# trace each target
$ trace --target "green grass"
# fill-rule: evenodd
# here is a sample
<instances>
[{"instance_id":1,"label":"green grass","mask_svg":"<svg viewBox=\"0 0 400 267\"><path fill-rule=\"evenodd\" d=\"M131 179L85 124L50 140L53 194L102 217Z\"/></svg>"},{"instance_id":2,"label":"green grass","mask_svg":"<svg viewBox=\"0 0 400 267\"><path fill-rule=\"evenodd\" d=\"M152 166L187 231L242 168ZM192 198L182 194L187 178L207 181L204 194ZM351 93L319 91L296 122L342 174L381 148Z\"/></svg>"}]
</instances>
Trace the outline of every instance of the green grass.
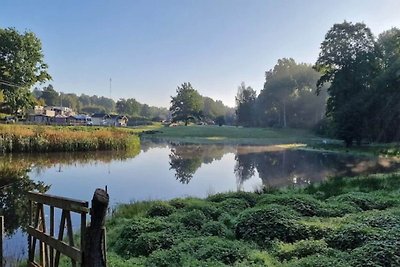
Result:
<instances>
[{"instance_id":1,"label":"green grass","mask_svg":"<svg viewBox=\"0 0 400 267\"><path fill-rule=\"evenodd\" d=\"M240 144L279 144L302 143L310 143L321 142L322 138L316 136L309 131L300 129L284 129L262 128L248 128L229 126L202 126L193 125L189 126L161 127L152 129L154 130L161 131L154 134L141 135L145 138L155 138L164 140L188 143L197 143Z\"/></svg>"},{"instance_id":2,"label":"green grass","mask_svg":"<svg viewBox=\"0 0 400 267\"><path fill-rule=\"evenodd\" d=\"M221 193L204 199L194 198L183 198L166 201L147 201L121 205L107 222L107 228L109 244L109 266L116 266L352 266L399 266L400 224L400 174L394 173L333 179L304 188L291 188L255 193L237 192Z\"/></svg>"}]
</instances>

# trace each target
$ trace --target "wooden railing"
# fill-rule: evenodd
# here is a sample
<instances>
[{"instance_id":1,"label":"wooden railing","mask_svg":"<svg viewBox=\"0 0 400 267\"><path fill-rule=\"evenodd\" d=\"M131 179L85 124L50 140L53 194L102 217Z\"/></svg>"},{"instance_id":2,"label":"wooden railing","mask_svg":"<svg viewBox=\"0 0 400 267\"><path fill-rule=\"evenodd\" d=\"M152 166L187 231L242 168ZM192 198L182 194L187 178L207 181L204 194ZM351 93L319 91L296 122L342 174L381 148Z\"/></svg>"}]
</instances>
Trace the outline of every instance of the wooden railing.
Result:
<instances>
[{"instance_id":1,"label":"wooden railing","mask_svg":"<svg viewBox=\"0 0 400 267\"><path fill-rule=\"evenodd\" d=\"M4 217L2 216L0 216L0 267L3 267L4 262L3 259L3 245L4 229Z\"/></svg>"},{"instance_id":2,"label":"wooden railing","mask_svg":"<svg viewBox=\"0 0 400 267\"><path fill-rule=\"evenodd\" d=\"M79 266L106 266L105 249L105 235L104 220L109 199L107 192L101 189L97 189L93 197L91 215L91 225L87 226L86 221L87 215L90 211L88 202L33 192L28 192L28 198L30 206L30 224L27 229L28 235L28 266L40 267L59 267L61 253L70 259L72 267ZM80 244L78 247L74 239L71 213L76 213L80 215ZM61 209L61 217L57 239L55 236L55 208ZM50 213L50 217L45 217L45 206L49 206ZM49 218L49 233L47 226L48 220L45 218ZM64 232L66 228L66 237L64 237ZM36 245L38 243L39 254ZM96 230L100 227L100 231ZM67 244L64 239L67 239Z\"/></svg>"}]
</instances>

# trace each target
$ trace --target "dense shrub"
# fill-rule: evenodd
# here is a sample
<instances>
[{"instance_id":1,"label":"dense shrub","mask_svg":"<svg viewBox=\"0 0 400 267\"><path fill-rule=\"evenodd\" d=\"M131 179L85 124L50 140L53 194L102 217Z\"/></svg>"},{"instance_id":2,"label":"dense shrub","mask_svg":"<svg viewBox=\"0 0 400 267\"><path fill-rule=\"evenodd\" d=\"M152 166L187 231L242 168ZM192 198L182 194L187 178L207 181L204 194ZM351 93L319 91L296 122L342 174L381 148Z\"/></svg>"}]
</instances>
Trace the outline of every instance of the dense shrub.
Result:
<instances>
[{"instance_id":1,"label":"dense shrub","mask_svg":"<svg viewBox=\"0 0 400 267\"><path fill-rule=\"evenodd\" d=\"M198 266L223 266L223 264L231 265L243 259L248 255L250 248L244 244L238 241L232 241L223 239L216 237L204 237L202 238L196 238L188 239L181 243L173 247L169 250L160 250L151 254L146 262L146 266L196 266L194 263L200 264Z\"/></svg>"},{"instance_id":2,"label":"dense shrub","mask_svg":"<svg viewBox=\"0 0 400 267\"><path fill-rule=\"evenodd\" d=\"M309 195L301 194L292 194L289 193L285 194L281 194L277 195L265 194L260 200L258 205L272 204L273 203L278 204L289 207L295 210L304 216L313 216L317 215L321 212L323 204L318 200Z\"/></svg>"},{"instance_id":3,"label":"dense shrub","mask_svg":"<svg viewBox=\"0 0 400 267\"><path fill-rule=\"evenodd\" d=\"M268 245L270 241L276 238L283 241L292 242L300 239L304 237L304 229L301 229L301 225L296 222L300 218L294 211L279 205L272 205L265 207L257 207L246 210L240 214L237 220L236 229L235 228L237 238L255 242L262 246Z\"/></svg>"},{"instance_id":4,"label":"dense shrub","mask_svg":"<svg viewBox=\"0 0 400 267\"><path fill-rule=\"evenodd\" d=\"M141 234L160 231L173 227L173 225L163 222L158 219L138 217L134 219L129 223L126 223L122 228L119 236L116 240L114 248L115 252L124 257L129 257L136 254L136 248L137 250L136 243L138 238Z\"/></svg>"},{"instance_id":5,"label":"dense shrub","mask_svg":"<svg viewBox=\"0 0 400 267\"><path fill-rule=\"evenodd\" d=\"M171 247L174 243L174 235L164 230L165 231L157 232L144 233L138 236L138 238L134 241L132 245L135 249L131 249L131 255L138 256L140 255L147 256L152 252L159 249L167 249Z\"/></svg>"},{"instance_id":6,"label":"dense shrub","mask_svg":"<svg viewBox=\"0 0 400 267\"><path fill-rule=\"evenodd\" d=\"M207 221L207 219L203 212L199 210L193 210L182 214L180 218L180 222L186 227L190 229L196 230L200 230L205 222Z\"/></svg>"},{"instance_id":7,"label":"dense shrub","mask_svg":"<svg viewBox=\"0 0 400 267\"><path fill-rule=\"evenodd\" d=\"M224 212L229 214L233 216L236 216L244 210L250 207L250 206L247 200L241 199L231 198L233 199L227 199L219 203L218 202L218 207Z\"/></svg>"},{"instance_id":8,"label":"dense shrub","mask_svg":"<svg viewBox=\"0 0 400 267\"><path fill-rule=\"evenodd\" d=\"M242 199L248 202L249 206L251 207L255 206L258 200L258 195L254 193L241 191L236 192L220 193L219 193L208 197L207 200L213 202L221 202L227 199L231 199L233 198L238 199Z\"/></svg>"},{"instance_id":9,"label":"dense shrub","mask_svg":"<svg viewBox=\"0 0 400 267\"><path fill-rule=\"evenodd\" d=\"M207 219L216 220L218 219L222 212L216 205L215 203L203 201L198 201L196 202L188 203L188 205L181 210L185 212L197 211L201 211Z\"/></svg>"},{"instance_id":10,"label":"dense shrub","mask_svg":"<svg viewBox=\"0 0 400 267\"><path fill-rule=\"evenodd\" d=\"M368 210L377 209L381 210L386 208L391 207L397 204L397 201L390 198L385 198L381 196L372 193L354 192L343 194L329 199L326 201L334 201L343 203L347 203L356 207L358 207L363 210Z\"/></svg>"},{"instance_id":11,"label":"dense shrub","mask_svg":"<svg viewBox=\"0 0 400 267\"><path fill-rule=\"evenodd\" d=\"M276 244L276 254L280 260L289 260L293 258L301 258L309 256L315 254L322 254L328 251L327 243L323 240L301 240L294 243L286 243L280 242Z\"/></svg>"},{"instance_id":12,"label":"dense shrub","mask_svg":"<svg viewBox=\"0 0 400 267\"><path fill-rule=\"evenodd\" d=\"M150 217L163 216L167 216L171 214L175 211L175 208L167 203L163 202L156 202L151 206L147 212L147 215Z\"/></svg>"},{"instance_id":13,"label":"dense shrub","mask_svg":"<svg viewBox=\"0 0 400 267\"><path fill-rule=\"evenodd\" d=\"M378 233L374 228L367 226L363 224L353 223L355 224L346 224L339 228L326 238L327 243L332 247L341 250L350 250L355 248L361 246L368 240L374 239Z\"/></svg>"},{"instance_id":14,"label":"dense shrub","mask_svg":"<svg viewBox=\"0 0 400 267\"><path fill-rule=\"evenodd\" d=\"M392 242L392 240L386 241L373 241L369 242L363 246L357 248L352 251L351 256L351 265L354 266L372 267L383 266L400 266L400 251L399 249L400 245L400 241Z\"/></svg>"},{"instance_id":15,"label":"dense shrub","mask_svg":"<svg viewBox=\"0 0 400 267\"><path fill-rule=\"evenodd\" d=\"M347 255L342 254L330 255L325 255L315 254L313 255L299 259L295 259L291 261L284 265L282 266L289 267L326 267L330 266L339 267L349 267L352 265L349 265Z\"/></svg>"},{"instance_id":16,"label":"dense shrub","mask_svg":"<svg viewBox=\"0 0 400 267\"><path fill-rule=\"evenodd\" d=\"M226 225L225 225L221 222L210 221L210 222L205 223L202 228L201 231L204 236L217 236L224 237L233 236L233 233L230 231L229 230Z\"/></svg>"}]
</instances>

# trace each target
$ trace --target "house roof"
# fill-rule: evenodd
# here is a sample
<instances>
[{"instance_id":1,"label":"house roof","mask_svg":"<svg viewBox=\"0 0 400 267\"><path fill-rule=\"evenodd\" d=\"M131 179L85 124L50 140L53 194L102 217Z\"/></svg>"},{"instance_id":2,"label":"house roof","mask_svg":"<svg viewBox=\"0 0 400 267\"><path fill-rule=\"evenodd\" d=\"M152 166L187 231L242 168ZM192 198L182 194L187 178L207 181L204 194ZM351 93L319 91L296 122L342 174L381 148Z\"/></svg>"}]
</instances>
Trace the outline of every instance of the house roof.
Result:
<instances>
[{"instance_id":1,"label":"house roof","mask_svg":"<svg viewBox=\"0 0 400 267\"><path fill-rule=\"evenodd\" d=\"M103 113L95 113L90 117L95 118L106 118L110 116L110 115Z\"/></svg>"}]
</instances>

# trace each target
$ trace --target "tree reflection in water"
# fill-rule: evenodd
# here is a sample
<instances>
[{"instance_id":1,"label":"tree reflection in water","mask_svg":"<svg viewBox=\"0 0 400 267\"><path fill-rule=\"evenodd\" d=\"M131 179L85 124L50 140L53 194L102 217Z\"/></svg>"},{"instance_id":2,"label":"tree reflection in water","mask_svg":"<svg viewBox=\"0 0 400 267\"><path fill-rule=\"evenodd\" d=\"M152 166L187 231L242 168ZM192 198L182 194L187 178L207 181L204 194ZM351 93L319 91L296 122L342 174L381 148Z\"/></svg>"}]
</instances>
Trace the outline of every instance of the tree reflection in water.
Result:
<instances>
[{"instance_id":1,"label":"tree reflection in water","mask_svg":"<svg viewBox=\"0 0 400 267\"><path fill-rule=\"evenodd\" d=\"M237 180L237 186L238 190L243 189L244 182L257 175L262 180L263 186L277 188L285 186L304 185L320 181L332 176L354 176L354 175L389 171L396 168L400 165L395 162L384 162L380 159L375 157L364 157L347 155L336 153L325 153L312 151L296 150L287 149L277 146L240 146L218 145L196 145L170 144L171 150L169 157L170 170L175 170L175 176L178 181L184 184L189 183L198 169L203 165L221 159L225 153L235 153L235 164L233 172Z\"/></svg>"},{"instance_id":2,"label":"tree reflection in water","mask_svg":"<svg viewBox=\"0 0 400 267\"><path fill-rule=\"evenodd\" d=\"M51 187L41 182L36 182L30 179L28 175L28 169L20 168L11 168L3 166L0 169L0 215L3 215L5 219L5 225L6 235L13 235L17 229L21 227L24 230L28 224L29 220L28 211L29 213L29 203L26 197L26 192L34 190L43 193L44 193Z\"/></svg>"}]
</instances>

